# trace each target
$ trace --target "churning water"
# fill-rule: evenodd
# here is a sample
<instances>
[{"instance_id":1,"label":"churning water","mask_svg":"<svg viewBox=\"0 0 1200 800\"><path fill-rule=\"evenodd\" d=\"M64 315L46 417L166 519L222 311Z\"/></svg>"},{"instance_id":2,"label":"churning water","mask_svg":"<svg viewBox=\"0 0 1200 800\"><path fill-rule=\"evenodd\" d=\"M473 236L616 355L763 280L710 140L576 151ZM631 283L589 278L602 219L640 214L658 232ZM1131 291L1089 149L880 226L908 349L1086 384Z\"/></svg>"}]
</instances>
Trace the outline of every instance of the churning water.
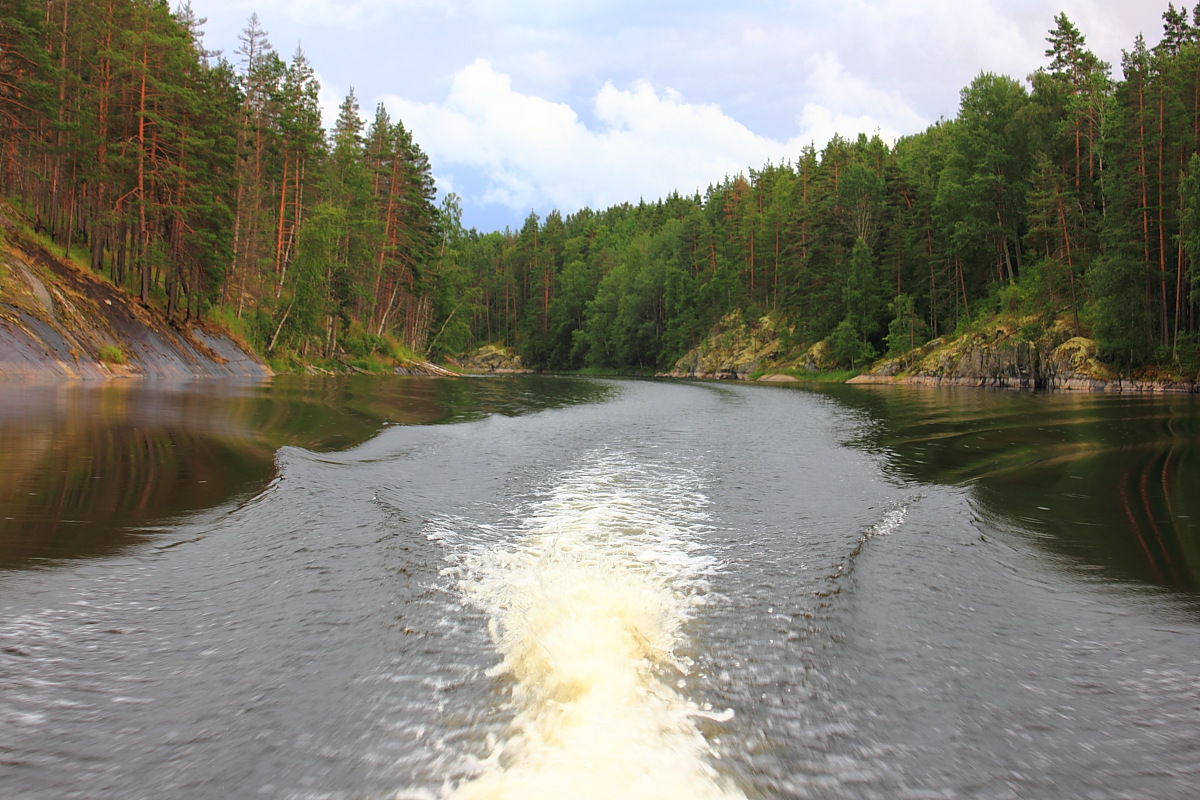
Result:
<instances>
[{"instance_id":1,"label":"churning water","mask_svg":"<svg viewBox=\"0 0 1200 800\"><path fill-rule=\"evenodd\" d=\"M964 393L812 392L780 387L523 378L510 381L335 383L228 391L143 389L114 400L6 398L10 424L0 415L0 518L0 794L7 798L1029 798L1190 798L1200 781L1200 554L1196 404L1190 402Z\"/></svg>"},{"instance_id":2,"label":"churning water","mask_svg":"<svg viewBox=\"0 0 1200 800\"><path fill-rule=\"evenodd\" d=\"M696 718L726 719L733 714L700 707L680 691L691 665L682 652L686 637L684 626L704 603L707 573L715 563L704 551L707 500L692 477L668 466L656 471L615 453L601 453L551 487L513 531L478 528L465 533L450 520L440 520L436 537L449 547L457 564L452 570L466 601L487 614L489 631L501 660L493 672L511 681L511 730L482 764L479 775L457 787L454 798L657 798L661 797L732 798L741 795L721 779L710 762L714 753L695 723Z\"/></svg>"}]
</instances>

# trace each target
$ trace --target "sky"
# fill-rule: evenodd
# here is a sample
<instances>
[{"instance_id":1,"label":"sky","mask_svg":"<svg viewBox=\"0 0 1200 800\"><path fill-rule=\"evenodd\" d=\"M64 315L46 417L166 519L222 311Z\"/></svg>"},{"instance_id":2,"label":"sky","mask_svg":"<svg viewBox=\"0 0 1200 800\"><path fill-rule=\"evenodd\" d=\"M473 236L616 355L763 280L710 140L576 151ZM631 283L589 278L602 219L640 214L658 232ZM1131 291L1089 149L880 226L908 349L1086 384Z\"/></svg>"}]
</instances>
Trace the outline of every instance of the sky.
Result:
<instances>
[{"instance_id":1,"label":"sky","mask_svg":"<svg viewBox=\"0 0 1200 800\"><path fill-rule=\"evenodd\" d=\"M1159 40L1166 3L1150 0L670 0L190 0L197 16L206 18L204 44L237 64L238 37L254 12L276 51L288 61L300 46L321 79L325 120L331 123L342 100L352 88L368 120L379 103L406 126L429 157L441 197L452 191L462 198L464 225L486 231L519 228L530 213L573 212L700 191L742 171L795 160L805 145L821 148L834 136L880 135L889 142L957 114L960 91L983 71L1023 78L1045 64L1046 37L1058 13L1065 12L1086 37L1088 47L1120 73L1121 54L1141 32L1150 46Z\"/></svg>"}]
</instances>

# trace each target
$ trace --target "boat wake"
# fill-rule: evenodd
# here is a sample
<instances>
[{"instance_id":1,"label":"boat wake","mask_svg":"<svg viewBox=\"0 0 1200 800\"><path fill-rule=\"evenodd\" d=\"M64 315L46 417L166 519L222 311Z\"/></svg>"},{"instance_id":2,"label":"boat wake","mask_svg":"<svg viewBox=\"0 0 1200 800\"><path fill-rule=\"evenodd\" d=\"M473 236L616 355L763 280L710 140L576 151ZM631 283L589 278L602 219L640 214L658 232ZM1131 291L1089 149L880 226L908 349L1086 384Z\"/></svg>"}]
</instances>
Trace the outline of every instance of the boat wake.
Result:
<instances>
[{"instance_id":1,"label":"boat wake","mask_svg":"<svg viewBox=\"0 0 1200 800\"><path fill-rule=\"evenodd\" d=\"M744 797L714 766L718 755L697 724L701 719L728 720L733 712L716 713L682 694L690 661L680 653L687 641L684 626L706 597L706 574L716 566L698 539L706 529L705 498L694 475L655 475L620 455L605 454L588 467L566 476L541 498L509 537L485 536L493 542L460 552L448 572L457 580L465 602L487 614L491 636L501 660L492 672L510 686L511 726L471 778L450 790L450 798L613 798L740 798ZM455 531L443 530L435 538L457 537Z\"/></svg>"}]
</instances>

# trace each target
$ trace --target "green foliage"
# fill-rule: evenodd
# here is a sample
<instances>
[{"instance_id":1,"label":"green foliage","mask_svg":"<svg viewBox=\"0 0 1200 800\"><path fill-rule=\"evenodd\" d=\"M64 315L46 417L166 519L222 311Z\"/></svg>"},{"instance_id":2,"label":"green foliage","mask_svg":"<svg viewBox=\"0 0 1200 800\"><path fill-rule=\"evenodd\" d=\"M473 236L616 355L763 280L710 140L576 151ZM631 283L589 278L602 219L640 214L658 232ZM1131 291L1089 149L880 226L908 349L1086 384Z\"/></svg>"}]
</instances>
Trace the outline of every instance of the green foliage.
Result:
<instances>
[{"instance_id":1,"label":"green foliage","mask_svg":"<svg viewBox=\"0 0 1200 800\"><path fill-rule=\"evenodd\" d=\"M210 315L286 366L299 359L348 360L376 370L394 351L452 356L485 341L504 341L537 368L647 370L667 366L697 344L731 311L779 316L790 349L827 339L840 363L862 365L882 348L893 354L1002 310L1034 332L1069 312L1079 330L1090 323L1102 355L1127 368L1165 359L1184 365L1200 335L1200 175L1195 119L1200 118L1200 30L1184 11L1168 7L1162 41L1152 49L1138 36L1123 58L1118 82L1065 13L1052 19L1044 63L1027 81L982 72L963 90L957 116L889 145L877 137L841 138L802 149L795 160L725 176L702 192L572 213L530 214L518 230L489 233L463 230L461 202L450 194L439 205L428 159L404 124L379 105L368 124L351 90L329 135L321 127L317 74L301 50L285 63L253 14L229 63L202 47L202 23L186 3L173 15L163 2L80 4L12 0L0 8L0 189L28 209L46 244L186 322Z\"/></svg>"},{"instance_id":2,"label":"green foliage","mask_svg":"<svg viewBox=\"0 0 1200 800\"><path fill-rule=\"evenodd\" d=\"M906 294L899 294L888 304L892 316L885 339L888 355L894 356L909 352L922 345L928 340L928 329L924 320L917 315L915 304L912 297Z\"/></svg>"},{"instance_id":3,"label":"green foliage","mask_svg":"<svg viewBox=\"0 0 1200 800\"><path fill-rule=\"evenodd\" d=\"M836 326L828 340L829 354L839 366L856 368L865 364L874 359L877 355L873 346L862 338L860 333L849 319L845 319Z\"/></svg>"},{"instance_id":4,"label":"green foliage","mask_svg":"<svg viewBox=\"0 0 1200 800\"><path fill-rule=\"evenodd\" d=\"M1018 316L1029 301L1030 293L1024 285L1016 283L999 286L996 291L998 311L1003 314L1011 316Z\"/></svg>"},{"instance_id":5,"label":"green foliage","mask_svg":"<svg viewBox=\"0 0 1200 800\"><path fill-rule=\"evenodd\" d=\"M1074 281L1069 268L1064 262L1056 258L1045 258L1026 265L1018 283L1001 290L1001 309L1017 316L1038 318L1042 320L1052 320L1065 311L1076 312L1075 292L1071 291L1071 285Z\"/></svg>"},{"instance_id":6,"label":"green foliage","mask_svg":"<svg viewBox=\"0 0 1200 800\"><path fill-rule=\"evenodd\" d=\"M388 342L382 337L367 332L360 323L354 323L341 337L341 343L347 356L353 359L364 359L382 353L388 352L390 348Z\"/></svg>"},{"instance_id":7,"label":"green foliage","mask_svg":"<svg viewBox=\"0 0 1200 800\"><path fill-rule=\"evenodd\" d=\"M98 353L99 360L106 363L117 365L122 365L126 364L126 358L120 347L115 345L106 344L100 347Z\"/></svg>"},{"instance_id":8,"label":"green foliage","mask_svg":"<svg viewBox=\"0 0 1200 800\"><path fill-rule=\"evenodd\" d=\"M323 203L312 211L302 227L298 238L297 253L289 277L291 300L281 312L279 323L288 341L297 344L305 337L320 336L331 314L336 310L333 299L331 281L338 252L346 226L346 210L331 203Z\"/></svg>"},{"instance_id":9,"label":"green foliage","mask_svg":"<svg viewBox=\"0 0 1200 800\"><path fill-rule=\"evenodd\" d=\"M959 117L950 135L946 164L941 174L935 202L935 216L953 255L961 260L968 288L980 289L993 281L1015 281L1021 260L1020 233L1029 164L1029 132L1024 122L1028 98L1021 84L1010 78L982 72L962 93Z\"/></svg>"},{"instance_id":10,"label":"green foliage","mask_svg":"<svg viewBox=\"0 0 1200 800\"><path fill-rule=\"evenodd\" d=\"M249 333L250 327L247 321L237 316L236 311L225 306L216 306L209 311L209 320L219 326L227 330L235 336L247 342L251 342L253 338Z\"/></svg>"},{"instance_id":11,"label":"green foliage","mask_svg":"<svg viewBox=\"0 0 1200 800\"><path fill-rule=\"evenodd\" d=\"M1088 277L1089 286L1094 299L1087 310L1087 316L1094 331L1099 357L1123 368L1139 366L1148 362L1156 352L1152 329L1152 314L1148 306L1144 290L1147 277L1145 267L1136 257L1118 250L1105 253L1098 259Z\"/></svg>"},{"instance_id":12,"label":"green foliage","mask_svg":"<svg viewBox=\"0 0 1200 800\"><path fill-rule=\"evenodd\" d=\"M1174 365L1183 375L1196 376L1200 375L1200 333L1192 332L1180 337L1174 357Z\"/></svg>"},{"instance_id":13,"label":"green foliage","mask_svg":"<svg viewBox=\"0 0 1200 800\"><path fill-rule=\"evenodd\" d=\"M567 216L553 231L532 217L518 234L480 236L466 254L482 298L471 328L475 339L503 337L539 366L574 369L586 364L615 369L670 364L704 338L730 310L774 312L785 318L789 351L824 339L840 363L862 365L882 349L898 356L934 336L980 328L1002 312L1035 337L1068 315L1078 333L1094 329L1102 352L1127 364L1144 363L1169 344L1173 359L1200 323L1200 222L1200 192L1176 166L1195 150L1194 121L1200 113L1193 77L1200 72L1200 34L1187 19L1168 21L1170 44L1151 53L1139 41L1126 57L1124 82L1112 83L1107 65L1087 50L1085 37L1065 15L1058 15L1047 39L1046 65L1028 78L1033 91L1012 77L982 73L963 90L958 116L888 146L876 137L833 138L820 150L806 147L796 161L731 176L692 197L680 196Z\"/></svg>"},{"instance_id":14,"label":"green foliage","mask_svg":"<svg viewBox=\"0 0 1200 800\"><path fill-rule=\"evenodd\" d=\"M1193 154L1190 158L1180 188L1182 214L1179 238L1188 258L1187 275L1188 301L1194 308L1200 305L1200 154Z\"/></svg>"},{"instance_id":15,"label":"green foliage","mask_svg":"<svg viewBox=\"0 0 1200 800\"><path fill-rule=\"evenodd\" d=\"M866 241L860 237L855 242L842 291L843 304L846 312L845 316L834 329L828 339L830 353L839 365L857 367L875 358L878 354L870 339L879 330L882 311L881 288L872 263L873 259Z\"/></svg>"},{"instance_id":16,"label":"green foliage","mask_svg":"<svg viewBox=\"0 0 1200 800\"><path fill-rule=\"evenodd\" d=\"M849 369L812 371L798 368L786 368L781 370L773 369L768 371L757 371L747 376L747 380L756 381L767 374L782 374L787 375L801 382L824 384L837 384L844 383L859 374L858 370Z\"/></svg>"}]
</instances>

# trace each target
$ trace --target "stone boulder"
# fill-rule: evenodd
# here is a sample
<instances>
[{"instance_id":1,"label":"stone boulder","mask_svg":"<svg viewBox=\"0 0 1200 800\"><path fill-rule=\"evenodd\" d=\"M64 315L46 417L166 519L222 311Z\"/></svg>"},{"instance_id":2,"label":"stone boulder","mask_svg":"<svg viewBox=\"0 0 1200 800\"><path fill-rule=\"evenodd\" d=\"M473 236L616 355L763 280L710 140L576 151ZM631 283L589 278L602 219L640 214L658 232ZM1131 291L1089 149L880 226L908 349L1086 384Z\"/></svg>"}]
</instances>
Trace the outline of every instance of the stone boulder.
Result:
<instances>
[{"instance_id":1,"label":"stone boulder","mask_svg":"<svg viewBox=\"0 0 1200 800\"><path fill-rule=\"evenodd\" d=\"M462 359L460 363L463 369L469 372L502 374L511 373L527 372L522 363L520 356L510 348L495 344L490 344L477 349Z\"/></svg>"},{"instance_id":2,"label":"stone boulder","mask_svg":"<svg viewBox=\"0 0 1200 800\"><path fill-rule=\"evenodd\" d=\"M737 312L728 315L715 326L707 338L676 362L669 375L679 377L743 380L766 365L777 360L780 354L781 343L776 321L770 317L764 317L749 325Z\"/></svg>"}]
</instances>

